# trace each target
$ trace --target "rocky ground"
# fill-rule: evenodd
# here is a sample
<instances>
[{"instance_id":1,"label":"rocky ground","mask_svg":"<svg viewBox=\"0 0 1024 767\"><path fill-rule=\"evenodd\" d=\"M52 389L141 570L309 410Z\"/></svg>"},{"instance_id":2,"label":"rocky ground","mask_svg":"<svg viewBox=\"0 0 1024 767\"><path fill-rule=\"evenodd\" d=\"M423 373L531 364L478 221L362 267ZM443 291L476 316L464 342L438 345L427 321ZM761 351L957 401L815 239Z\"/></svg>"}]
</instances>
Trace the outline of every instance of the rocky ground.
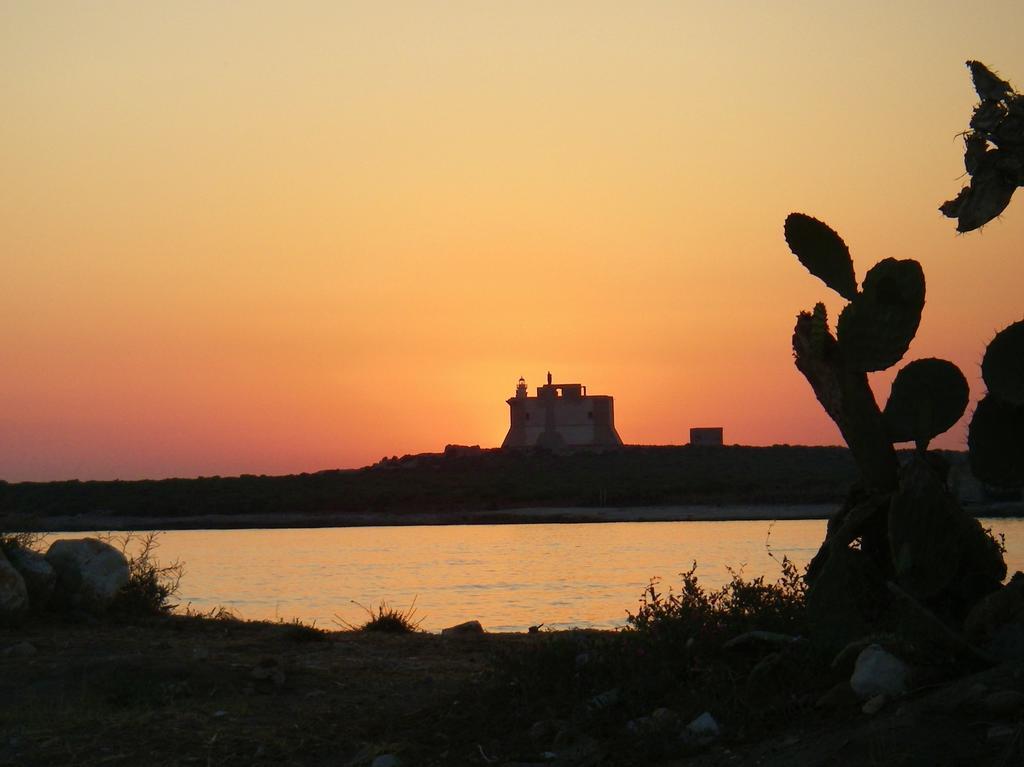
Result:
<instances>
[{"instance_id":1,"label":"rocky ground","mask_svg":"<svg viewBox=\"0 0 1024 767\"><path fill-rule=\"evenodd\" d=\"M644 713L616 690L572 705L532 697L516 678L528 667L515 661L567 640L595 646L614 637L602 633L441 636L420 633L397 635L362 632L323 632L299 625L243 622L227 618L174 615L123 623L92 619L32 619L19 628L0 629L0 765L264 764L339 765L593 765L597 764L706 765L995 765L1024 763L1024 666L1008 664L950 681L916 681L905 697L872 697L866 704L826 675L798 695L756 699L770 716L752 708L749 723L735 717L736 703L701 702L677 690L665 699L672 704Z\"/></svg>"}]
</instances>

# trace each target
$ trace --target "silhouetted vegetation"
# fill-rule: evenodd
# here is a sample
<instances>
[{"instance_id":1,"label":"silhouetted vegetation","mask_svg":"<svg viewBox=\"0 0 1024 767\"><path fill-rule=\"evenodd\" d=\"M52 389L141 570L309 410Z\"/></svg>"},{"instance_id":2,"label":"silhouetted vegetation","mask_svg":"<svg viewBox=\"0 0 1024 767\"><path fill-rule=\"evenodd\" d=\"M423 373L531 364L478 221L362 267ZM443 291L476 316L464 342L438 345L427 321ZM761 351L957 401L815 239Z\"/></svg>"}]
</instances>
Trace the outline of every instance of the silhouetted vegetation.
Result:
<instances>
[{"instance_id":1,"label":"silhouetted vegetation","mask_svg":"<svg viewBox=\"0 0 1024 767\"><path fill-rule=\"evenodd\" d=\"M860 290L855 289L853 261L843 240L825 223L796 212L786 219L785 234L789 246L806 268L850 301L839 316L833 336L823 304L799 315L792 340L796 365L810 383L820 403L841 430L862 475L841 509L829 521L826 539L807 571L809 605L819 632L837 643L853 640L866 629L888 625L887 606L893 603L890 581L921 610L931 611L958 625L981 598L998 589L1007 572L999 547L974 519L965 513L947 487L948 461L928 449L929 441L958 422L968 403L967 381L954 363L938 359L916 360L898 372L884 411L877 406L867 373L888 368L900 360L916 334L925 300L924 273L917 261L886 258L867 272ZM914 442L915 452L901 466L893 442ZM852 582L861 593L850 594Z\"/></svg>"},{"instance_id":2,"label":"silhouetted vegetation","mask_svg":"<svg viewBox=\"0 0 1024 767\"><path fill-rule=\"evenodd\" d=\"M42 521L49 517L98 516L169 517L248 514L458 511L540 506L593 507L640 506L704 503L819 503L836 501L857 474L847 449L828 447L686 447L635 447L609 452L552 453L545 451L482 450L467 454L426 454L389 458L367 468L285 476L211 477L149 481L88 481L0 483L0 515L30 514Z\"/></svg>"},{"instance_id":3,"label":"silhouetted vegetation","mask_svg":"<svg viewBox=\"0 0 1024 767\"><path fill-rule=\"evenodd\" d=\"M1024 321L1018 321L999 332L987 347L982 364L982 374L988 390L985 396L978 404L971 421L968 440L971 467L976 476L990 484L1006 488L1019 488L1024 486Z\"/></svg>"},{"instance_id":4,"label":"silhouetted vegetation","mask_svg":"<svg viewBox=\"0 0 1024 767\"><path fill-rule=\"evenodd\" d=\"M731 723L743 738L761 735L804 709L810 709L816 696L834 682L828 660L805 640L805 585L799 571L787 560L781 560L781 575L773 582L761 577L747 580L738 572L721 589L706 591L696 577L696 565L682 575L678 591L653 582L643 594L637 612L629 616L627 629L618 633L583 631L542 634L534 643L500 655L496 664L504 685L513 691L513 704L528 713L527 720L570 722L573 729L600 739L615 731L616 736L609 744L613 757L611 761L682 756L702 748L699 739L680 738L680 728L703 711L713 711L717 720Z\"/></svg>"},{"instance_id":5,"label":"silhouetted vegetation","mask_svg":"<svg viewBox=\"0 0 1024 767\"><path fill-rule=\"evenodd\" d=\"M176 560L166 564L159 562L155 556L159 543L159 533L128 534L112 538L110 542L118 546L128 559L129 579L119 592L110 607L111 612L124 616L157 615L170 612L177 606L171 600L178 590L184 571L184 564Z\"/></svg>"},{"instance_id":6,"label":"silhouetted vegetation","mask_svg":"<svg viewBox=\"0 0 1024 767\"><path fill-rule=\"evenodd\" d=\"M837 320L833 336L823 303L798 316L792 340L796 364L847 441L862 477L841 509L830 519L826 539L808 569L808 605L813 627L822 639L842 644L873 628L891 627L910 611L918 617L918 639L944 646L947 651L980 655L958 636L973 608L999 589L1006 574L1002 544L964 512L948 488L948 462L928 449L930 440L957 423L970 398L966 379L954 363L938 359L914 360L897 373L884 411L877 406L866 374L891 367L903 357L917 331L925 301L925 275L917 261L885 258L867 272L859 291L848 247L834 230L810 216L794 212L785 221L785 239L805 268L849 301ZM975 110L966 139L965 163L973 182L941 209L946 216L959 217L959 231L971 231L1002 212L1016 187L1023 183L1024 100L979 62L968 62L981 103ZM980 479L1011 488L1024 484L1024 406L1024 325L1017 323L996 336L984 358L983 373L989 392L973 416L970 433L971 464ZM892 443L897 442L914 442L916 450L901 466Z\"/></svg>"},{"instance_id":7,"label":"silhouetted vegetation","mask_svg":"<svg viewBox=\"0 0 1024 767\"><path fill-rule=\"evenodd\" d=\"M407 633L418 631L422 620L416 618L415 598L411 605L405 609L397 608L390 605L385 601L381 601L376 610L355 603L367 613L368 619L360 624L354 625L336 616L336 621L343 627L350 630L366 632L397 633Z\"/></svg>"},{"instance_id":8,"label":"silhouetted vegetation","mask_svg":"<svg viewBox=\"0 0 1024 767\"><path fill-rule=\"evenodd\" d=\"M955 197L939 207L945 216L958 219L957 231L968 232L983 226L1002 213L1009 203L1015 190L1024 185L1024 96L1015 92L1010 85L978 61L967 61L980 102L973 111L968 130L964 132L965 154L965 168L972 181Z\"/></svg>"},{"instance_id":9,"label":"silhouetted vegetation","mask_svg":"<svg viewBox=\"0 0 1024 767\"><path fill-rule=\"evenodd\" d=\"M678 593L670 587L667 591L660 590L660 583L653 581L641 596L639 608L635 614L630 613L627 620L628 629L682 646L691 641L712 644L719 644L746 631L757 630L789 633L794 636L805 634L805 600L807 587L800 570L785 556L780 562L781 574L775 582L766 582L765 575L746 580L741 573L731 572L730 581L716 590L708 591L700 585L697 575L697 563L681 575L682 581Z\"/></svg>"}]
</instances>

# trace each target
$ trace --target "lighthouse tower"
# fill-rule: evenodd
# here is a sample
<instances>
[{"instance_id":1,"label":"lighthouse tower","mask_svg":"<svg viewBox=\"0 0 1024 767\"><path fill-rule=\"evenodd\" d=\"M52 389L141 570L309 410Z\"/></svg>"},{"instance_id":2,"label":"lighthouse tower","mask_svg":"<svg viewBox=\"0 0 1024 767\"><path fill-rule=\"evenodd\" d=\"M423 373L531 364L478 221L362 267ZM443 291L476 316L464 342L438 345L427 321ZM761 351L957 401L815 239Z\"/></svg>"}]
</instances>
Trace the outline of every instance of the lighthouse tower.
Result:
<instances>
[{"instance_id":1,"label":"lighthouse tower","mask_svg":"<svg viewBox=\"0 0 1024 767\"><path fill-rule=\"evenodd\" d=\"M549 371L546 384L538 387L536 397L530 397L525 379L520 377L513 397L507 400L510 410L510 428L502 444L502 448L525 448L537 446L552 448L575 447L617 447L623 444L614 426L613 397L605 395L588 395L585 386L577 383L554 383Z\"/></svg>"}]
</instances>

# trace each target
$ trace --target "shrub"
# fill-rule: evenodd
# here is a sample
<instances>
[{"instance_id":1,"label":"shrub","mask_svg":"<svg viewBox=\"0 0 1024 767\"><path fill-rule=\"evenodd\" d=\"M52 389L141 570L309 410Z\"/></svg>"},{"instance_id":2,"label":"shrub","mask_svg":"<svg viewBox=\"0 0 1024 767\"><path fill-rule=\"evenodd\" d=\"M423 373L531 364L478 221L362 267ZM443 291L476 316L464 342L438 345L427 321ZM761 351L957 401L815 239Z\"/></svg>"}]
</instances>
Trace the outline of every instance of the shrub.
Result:
<instances>
[{"instance_id":1,"label":"shrub","mask_svg":"<svg viewBox=\"0 0 1024 767\"><path fill-rule=\"evenodd\" d=\"M763 576L747 580L738 572L722 587L709 590L699 583L695 565L682 574L679 588L663 590L656 580L643 591L636 613L628 613L627 626L619 632L580 631L544 633L525 643L495 648L498 698L523 727L539 719L566 720L598 737L609 732L633 733L611 743L613 763L637 763L681 755L677 728L658 729L650 716L664 706L685 722L708 710L719 720L746 733L767 732L804 711L829 681L827 658L810 642L760 635L761 639L733 648L724 647L727 641L748 631L777 632L792 636L804 632L806 586L796 565L783 557L779 579L769 583Z\"/></svg>"},{"instance_id":2,"label":"shrub","mask_svg":"<svg viewBox=\"0 0 1024 767\"><path fill-rule=\"evenodd\" d=\"M129 533L119 537L112 537L109 542L119 547L128 559L129 571L129 580L119 593L111 607L111 611L124 615L155 615L168 613L177 606L169 601L178 590L184 570L183 564L176 560L166 565L160 563L152 556L159 545L159 533L152 532L143 534Z\"/></svg>"},{"instance_id":3,"label":"shrub","mask_svg":"<svg viewBox=\"0 0 1024 767\"><path fill-rule=\"evenodd\" d=\"M368 631L390 633L410 633L418 631L423 619L415 619L416 610L414 598L410 606L404 610L392 607L387 602L382 600L375 611L357 602L352 601L368 614L368 619L363 623L357 626L335 615L335 622L346 629L363 632Z\"/></svg>"},{"instance_id":4,"label":"shrub","mask_svg":"<svg viewBox=\"0 0 1024 767\"><path fill-rule=\"evenodd\" d=\"M755 629L800 634L803 629L807 586L801 574L792 561L784 556L780 562L781 574L775 583L766 583L763 575L748 581L730 569L731 580L719 589L710 591L701 586L696 575L697 565L695 561L688 571L681 573L682 584L678 593L671 588L664 594L658 591L659 581L653 579L642 595L636 614L628 613L627 629L651 636L685 642L692 639L711 644L718 643L743 632Z\"/></svg>"},{"instance_id":5,"label":"shrub","mask_svg":"<svg viewBox=\"0 0 1024 767\"><path fill-rule=\"evenodd\" d=\"M17 548L36 550L45 537L44 533L30 531L36 526L35 519L22 515L8 515L0 519L0 550L7 551Z\"/></svg>"}]
</instances>

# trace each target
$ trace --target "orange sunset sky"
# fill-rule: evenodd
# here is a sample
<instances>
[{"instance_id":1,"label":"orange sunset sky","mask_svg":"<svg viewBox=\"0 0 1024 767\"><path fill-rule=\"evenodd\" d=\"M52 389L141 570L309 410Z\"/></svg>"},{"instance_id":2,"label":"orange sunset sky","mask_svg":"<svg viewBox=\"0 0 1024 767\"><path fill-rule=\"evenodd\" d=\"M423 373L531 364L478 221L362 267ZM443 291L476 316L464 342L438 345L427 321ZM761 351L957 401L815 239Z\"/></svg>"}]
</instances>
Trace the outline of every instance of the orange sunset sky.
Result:
<instances>
[{"instance_id":1,"label":"orange sunset sky","mask_svg":"<svg viewBox=\"0 0 1024 767\"><path fill-rule=\"evenodd\" d=\"M0 275L0 478L10 480L282 473L364 465L387 455L440 450L447 442L500 445L517 377L536 387L546 372L615 397L617 429L627 443L686 443L690 426L724 425L727 442L837 444L841 438L792 364L789 342L795 313L825 299L833 319L843 302L797 263L781 236L786 213L800 210L828 221L850 244L859 276L884 256L918 258L926 271L928 296L921 329L906 359L941 355L961 365L978 399L980 353L995 330L1024 316L1024 192L984 231L961 237L935 209L964 184L961 139L975 99L964 60L977 58L1024 87L1023 2L679 2L640 3L10 2L0 5ZM936 444L962 448L967 430L963 421ZM892 371L872 379L882 402Z\"/></svg>"}]
</instances>

